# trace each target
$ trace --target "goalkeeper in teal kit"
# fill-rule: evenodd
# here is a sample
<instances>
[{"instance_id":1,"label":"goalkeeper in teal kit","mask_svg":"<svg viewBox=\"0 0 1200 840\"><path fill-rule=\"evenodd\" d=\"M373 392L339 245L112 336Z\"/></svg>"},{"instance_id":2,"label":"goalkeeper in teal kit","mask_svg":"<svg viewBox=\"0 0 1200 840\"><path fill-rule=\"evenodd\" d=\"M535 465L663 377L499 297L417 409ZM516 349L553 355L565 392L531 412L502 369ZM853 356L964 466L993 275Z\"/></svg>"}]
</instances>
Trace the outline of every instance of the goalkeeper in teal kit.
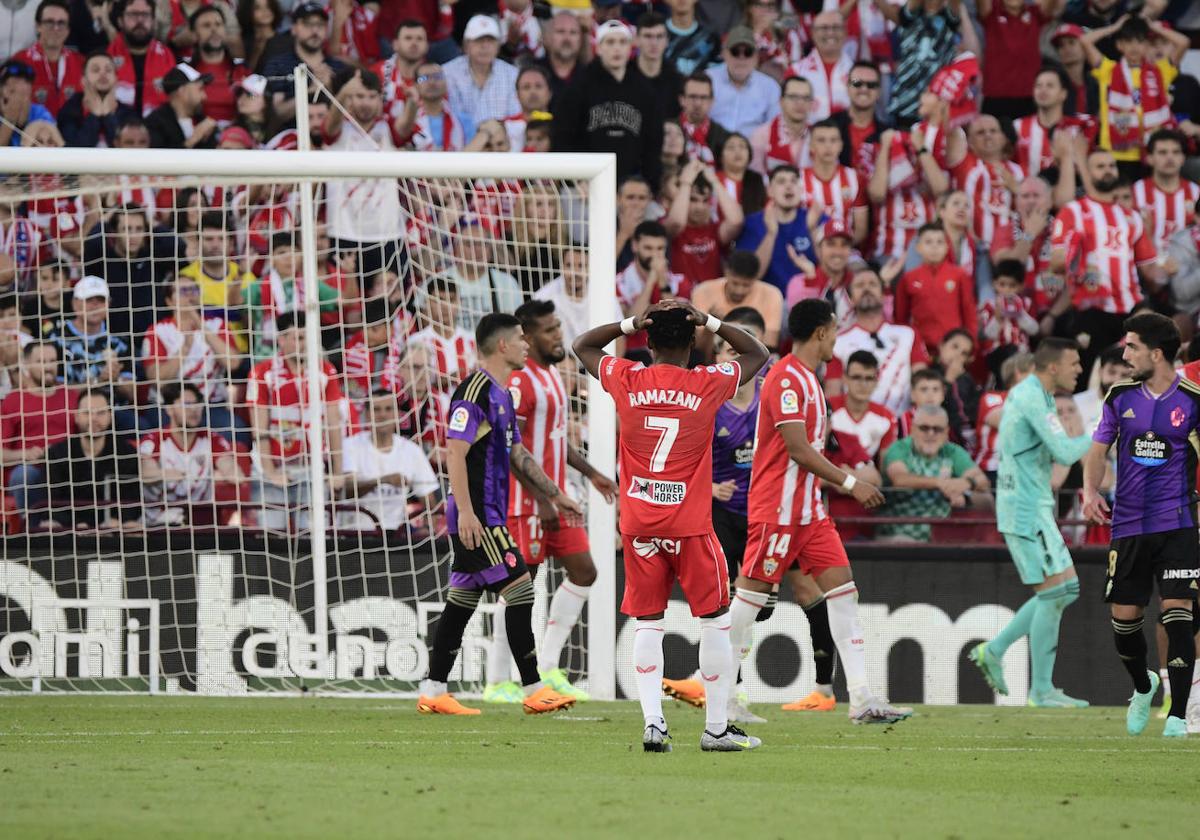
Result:
<instances>
[{"instance_id":1,"label":"goalkeeper in teal kit","mask_svg":"<svg viewBox=\"0 0 1200 840\"><path fill-rule=\"evenodd\" d=\"M1073 393L1081 368L1078 346L1071 339L1045 338L1036 349L1034 372L1010 391L1004 404L997 446L1000 454L996 504L998 530L1002 533L1022 582L1033 587L1034 593L999 634L989 642L979 644L969 653L990 686L1001 694L1008 694L1001 661L1008 648L1023 636L1029 636L1031 671L1030 706L1067 708L1088 706L1087 702L1069 697L1051 684L1061 620L1064 609L1079 598L1080 589L1073 563L1056 521L1056 504L1051 485L1052 462L1069 465L1079 460L1091 446L1090 436L1068 437L1058 417L1054 399L1056 393Z\"/></svg>"}]
</instances>

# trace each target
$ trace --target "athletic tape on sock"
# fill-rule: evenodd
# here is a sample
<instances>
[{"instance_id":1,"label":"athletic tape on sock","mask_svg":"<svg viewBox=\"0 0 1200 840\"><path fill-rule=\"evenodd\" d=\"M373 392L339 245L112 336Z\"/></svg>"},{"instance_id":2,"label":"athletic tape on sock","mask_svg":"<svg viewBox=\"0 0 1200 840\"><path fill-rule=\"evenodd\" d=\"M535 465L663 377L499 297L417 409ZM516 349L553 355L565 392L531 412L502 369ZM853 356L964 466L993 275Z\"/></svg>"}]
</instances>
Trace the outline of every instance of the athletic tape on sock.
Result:
<instances>
[{"instance_id":1,"label":"athletic tape on sock","mask_svg":"<svg viewBox=\"0 0 1200 840\"><path fill-rule=\"evenodd\" d=\"M531 605L535 602L535 592L531 580L524 580L507 587L503 592L504 601L510 606Z\"/></svg>"},{"instance_id":2,"label":"athletic tape on sock","mask_svg":"<svg viewBox=\"0 0 1200 840\"><path fill-rule=\"evenodd\" d=\"M451 587L447 596L447 602L461 606L467 609L473 610L477 607L481 597L481 591L455 587Z\"/></svg>"}]
</instances>

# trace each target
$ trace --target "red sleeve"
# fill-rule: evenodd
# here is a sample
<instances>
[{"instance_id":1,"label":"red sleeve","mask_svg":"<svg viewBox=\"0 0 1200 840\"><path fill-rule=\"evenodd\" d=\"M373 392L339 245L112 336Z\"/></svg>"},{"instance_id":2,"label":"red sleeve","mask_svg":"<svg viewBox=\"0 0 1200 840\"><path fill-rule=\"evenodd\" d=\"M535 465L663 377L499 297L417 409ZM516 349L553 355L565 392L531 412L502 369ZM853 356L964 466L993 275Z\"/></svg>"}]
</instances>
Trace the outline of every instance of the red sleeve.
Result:
<instances>
[{"instance_id":1,"label":"red sleeve","mask_svg":"<svg viewBox=\"0 0 1200 840\"><path fill-rule=\"evenodd\" d=\"M268 360L254 367L248 380L245 399L248 406L266 406L270 404L269 390L266 384L264 375L265 371L265 366L271 364Z\"/></svg>"},{"instance_id":2,"label":"red sleeve","mask_svg":"<svg viewBox=\"0 0 1200 840\"><path fill-rule=\"evenodd\" d=\"M894 322L911 326L911 302L908 287L908 281L909 273L904 273L896 285L894 296Z\"/></svg>"},{"instance_id":3,"label":"red sleeve","mask_svg":"<svg viewBox=\"0 0 1200 840\"><path fill-rule=\"evenodd\" d=\"M527 416L524 409L534 404L535 398L529 377L522 371L514 371L511 375L508 385L510 394L519 420L525 420ZM521 428L522 436L526 436L525 428Z\"/></svg>"},{"instance_id":4,"label":"red sleeve","mask_svg":"<svg viewBox=\"0 0 1200 840\"><path fill-rule=\"evenodd\" d=\"M977 342L979 333L978 314L975 298L973 277L964 270L961 270L960 283L960 313L962 320L963 328L969 332L973 341Z\"/></svg>"},{"instance_id":5,"label":"red sleeve","mask_svg":"<svg viewBox=\"0 0 1200 840\"><path fill-rule=\"evenodd\" d=\"M844 374L842 361L836 354L826 365L825 379L826 383L832 380L843 378Z\"/></svg>"},{"instance_id":6,"label":"red sleeve","mask_svg":"<svg viewBox=\"0 0 1200 840\"><path fill-rule=\"evenodd\" d=\"M989 253L994 262L997 258L998 251L1009 249L1014 245L1013 232L1013 227L1011 223L1007 223L998 227L995 231Z\"/></svg>"},{"instance_id":7,"label":"red sleeve","mask_svg":"<svg viewBox=\"0 0 1200 840\"><path fill-rule=\"evenodd\" d=\"M1133 252L1136 265L1143 265L1155 261L1158 255L1157 250L1151 236L1147 235L1146 228L1142 223L1140 235L1133 244Z\"/></svg>"},{"instance_id":8,"label":"red sleeve","mask_svg":"<svg viewBox=\"0 0 1200 840\"><path fill-rule=\"evenodd\" d=\"M949 169L949 173L956 187L961 187L966 178L977 163L977 159L973 153L968 151L962 160L956 165Z\"/></svg>"},{"instance_id":9,"label":"red sleeve","mask_svg":"<svg viewBox=\"0 0 1200 840\"><path fill-rule=\"evenodd\" d=\"M927 365L931 362L931 358L928 353L927 349L919 336L914 336L914 341L912 350L910 356L910 366L914 366L917 364L923 364Z\"/></svg>"},{"instance_id":10,"label":"red sleeve","mask_svg":"<svg viewBox=\"0 0 1200 840\"><path fill-rule=\"evenodd\" d=\"M156 362L169 356L167 349L160 340L153 326L146 333L144 342L143 357L146 362Z\"/></svg>"},{"instance_id":11,"label":"red sleeve","mask_svg":"<svg viewBox=\"0 0 1200 840\"><path fill-rule=\"evenodd\" d=\"M324 369L327 380L324 393L324 398L327 403L341 400L344 397L339 383L340 377L335 368L326 362Z\"/></svg>"},{"instance_id":12,"label":"red sleeve","mask_svg":"<svg viewBox=\"0 0 1200 840\"><path fill-rule=\"evenodd\" d=\"M635 363L627 359L623 359L612 356L606 356L601 359L598 371L600 384L603 389L615 398L624 392L624 375Z\"/></svg>"},{"instance_id":13,"label":"red sleeve","mask_svg":"<svg viewBox=\"0 0 1200 840\"><path fill-rule=\"evenodd\" d=\"M13 392L3 398L0 402L0 438L6 444L19 444L18 436L21 428L21 392Z\"/></svg>"},{"instance_id":14,"label":"red sleeve","mask_svg":"<svg viewBox=\"0 0 1200 840\"><path fill-rule=\"evenodd\" d=\"M861 174L855 173L858 174L857 181L857 193L852 202L853 207L869 207L867 187Z\"/></svg>"}]
</instances>

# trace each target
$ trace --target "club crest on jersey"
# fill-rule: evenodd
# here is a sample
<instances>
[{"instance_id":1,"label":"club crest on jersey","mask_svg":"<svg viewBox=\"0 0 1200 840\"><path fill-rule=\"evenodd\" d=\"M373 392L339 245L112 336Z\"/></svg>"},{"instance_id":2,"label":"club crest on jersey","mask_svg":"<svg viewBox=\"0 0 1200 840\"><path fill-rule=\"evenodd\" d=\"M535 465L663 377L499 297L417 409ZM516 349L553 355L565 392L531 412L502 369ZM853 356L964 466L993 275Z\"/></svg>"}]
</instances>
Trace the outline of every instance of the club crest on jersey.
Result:
<instances>
[{"instance_id":1,"label":"club crest on jersey","mask_svg":"<svg viewBox=\"0 0 1200 840\"><path fill-rule=\"evenodd\" d=\"M798 396L795 391L790 389L782 392L780 402L780 409L782 414L794 414L799 413L799 403Z\"/></svg>"},{"instance_id":2,"label":"club crest on jersey","mask_svg":"<svg viewBox=\"0 0 1200 840\"><path fill-rule=\"evenodd\" d=\"M626 495L647 503L662 506L676 506L683 503L687 487L686 482L664 481L633 476Z\"/></svg>"},{"instance_id":3,"label":"club crest on jersey","mask_svg":"<svg viewBox=\"0 0 1200 840\"><path fill-rule=\"evenodd\" d=\"M774 574L779 565L778 560L773 557L769 557L763 561L763 569L765 574L769 576Z\"/></svg>"},{"instance_id":4,"label":"club crest on jersey","mask_svg":"<svg viewBox=\"0 0 1200 840\"><path fill-rule=\"evenodd\" d=\"M466 408L461 406L452 413L448 426L451 431L458 432L462 432L466 430L469 420L469 413Z\"/></svg>"},{"instance_id":5,"label":"club crest on jersey","mask_svg":"<svg viewBox=\"0 0 1200 840\"><path fill-rule=\"evenodd\" d=\"M1186 415L1182 407L1177 406L1170 412L1170 422L1174 428L1179 428L1185 421Z\"/></svg>"},{"instance_id":6,"label":"club crest on jersey","mask_svg":"<svg viewBox=\"0 0 1200 840\"><path fill-rule=\"evenodd\" d=\"M1130 455L1133 462L1145 467L1159 467L1166 463L1171 456L1172 450L1169 443L1150 430L1132 439L1130 450Z\"/></svg>"}]
</instances>

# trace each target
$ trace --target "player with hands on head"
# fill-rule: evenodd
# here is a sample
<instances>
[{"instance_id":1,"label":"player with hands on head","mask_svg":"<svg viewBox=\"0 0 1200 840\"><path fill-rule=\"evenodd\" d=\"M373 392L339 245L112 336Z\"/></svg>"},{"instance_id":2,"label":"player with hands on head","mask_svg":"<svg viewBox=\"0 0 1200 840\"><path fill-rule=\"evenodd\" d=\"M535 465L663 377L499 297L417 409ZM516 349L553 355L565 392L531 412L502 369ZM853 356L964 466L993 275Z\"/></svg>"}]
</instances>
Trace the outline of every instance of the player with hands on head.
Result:
<instances>
[{"instance_id":1,"label":"player with hands on head","mask_svg":"<svg viewBox=\"0 0 1200 840\"><path fill-rule=\"evenodd\" d=\"M714 533L711 508L712 450L716 414L741 386L752 380L768 359L768 348L743 329L700 312L689 301L665 300L621 322L595 327L577 338L573 348L580 361L614 399L620 424L619 463L622 493L620 516L625 575L622 611L635 619L634 674L644 718L643 747L646 752L670 752L671 746L662 707L664 617L673 584L678 580L694 616L700 619L699 668L705 687L706 722L700 741L704 751L739 751L756 748L761 742L728 722L727 705L735 671L729 638L729 580L724 555ZM732 362L688 368L699 325L714 333L738 354ZM650 366L609 355L604 348L621 336L645 329L653 361Z\"/></svg>"}]
</instances>

